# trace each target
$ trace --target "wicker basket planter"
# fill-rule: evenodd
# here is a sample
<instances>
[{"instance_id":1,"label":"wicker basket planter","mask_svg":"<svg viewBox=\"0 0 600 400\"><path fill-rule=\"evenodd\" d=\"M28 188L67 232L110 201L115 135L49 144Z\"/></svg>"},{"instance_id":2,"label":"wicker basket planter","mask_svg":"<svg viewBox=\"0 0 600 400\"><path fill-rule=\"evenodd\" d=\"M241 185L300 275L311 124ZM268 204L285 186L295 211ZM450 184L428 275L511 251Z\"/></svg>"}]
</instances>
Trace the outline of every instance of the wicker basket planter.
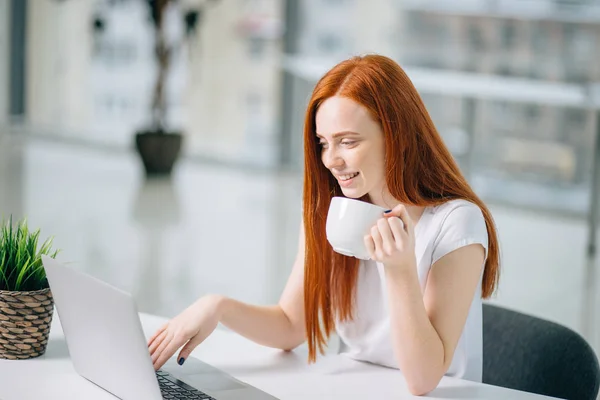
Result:
<instances>
[{"instance_id":1,"label":"wicker basket planter","mask_svg":"<svg viewBox=\"0 0 600 400\"><path fill-rule=\"evenodd\" d=\"M53 315L54 303L50 288L36 291L6 291L0 290L0 358L14 360L34 358L43 355L46 350Z\"/></svg>"}]
</instances>

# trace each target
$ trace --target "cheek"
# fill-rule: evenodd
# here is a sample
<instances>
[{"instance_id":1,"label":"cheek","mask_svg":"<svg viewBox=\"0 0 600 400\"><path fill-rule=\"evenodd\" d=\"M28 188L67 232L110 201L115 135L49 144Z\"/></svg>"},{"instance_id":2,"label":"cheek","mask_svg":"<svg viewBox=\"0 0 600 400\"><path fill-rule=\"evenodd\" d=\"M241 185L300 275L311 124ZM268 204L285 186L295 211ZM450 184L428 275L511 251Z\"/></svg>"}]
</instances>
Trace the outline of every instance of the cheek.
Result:
<instances>
[{"instance_id":1,"label":"cheek","mask_svg":"<svg viewBox=\"0 0 600 400\"><path fill-rule=\"evenodd\" d=\"M385 164L381 157L372 154L362 160L362 169L363 173L368 180L372 182L377 182L385 178Z\"/></svg>"}]
</instances>

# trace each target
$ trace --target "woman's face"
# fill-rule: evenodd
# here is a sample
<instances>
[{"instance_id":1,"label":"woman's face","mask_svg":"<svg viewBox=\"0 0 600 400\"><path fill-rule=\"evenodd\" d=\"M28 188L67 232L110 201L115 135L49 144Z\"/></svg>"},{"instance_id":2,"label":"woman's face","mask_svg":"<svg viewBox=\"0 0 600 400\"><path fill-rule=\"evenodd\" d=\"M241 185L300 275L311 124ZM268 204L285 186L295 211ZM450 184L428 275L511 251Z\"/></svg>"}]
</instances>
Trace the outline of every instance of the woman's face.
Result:
<instances>
[{"instance_id":1,"label":"woman's face","mask_svg":"<svg viewBox=\"0 0 600 400\"><path fill-rule=\"evenodd\" d=\"M316 128L317 136L321 146L321 158L323 163L330 171L337 180L344 195L350 198L359 198L368 193L372 203L385 207L388 207L387 194L383 192L385 188L384 135L378 123L373 120L366 108L350 99L344 97L334 96L324 101L316 112Z\"/></svg>"}]
</instances>

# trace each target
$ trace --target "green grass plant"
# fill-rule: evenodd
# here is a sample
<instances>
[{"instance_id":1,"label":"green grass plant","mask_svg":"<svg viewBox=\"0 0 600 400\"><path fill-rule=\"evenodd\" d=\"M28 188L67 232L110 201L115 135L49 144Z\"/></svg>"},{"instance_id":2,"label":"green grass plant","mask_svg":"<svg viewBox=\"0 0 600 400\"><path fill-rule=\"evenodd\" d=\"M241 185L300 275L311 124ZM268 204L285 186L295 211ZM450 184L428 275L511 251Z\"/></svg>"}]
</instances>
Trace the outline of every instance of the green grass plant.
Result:
<instances>
[{"instance_id":1,"label":"green grass plant","mask_svg":"<svg viewBox=\"0 0 600 400\"><path fill-rule=\"evenodd\" d=\"M52 249L52 236L39 245L40 229L30 232L25 218L13 226L12 216L6 221L2 221L0 228L0 290L9 291L35 291L44 289L49 287L41 257L45 255L55 258L59 251Z\"/></svg>"}]
</instances>

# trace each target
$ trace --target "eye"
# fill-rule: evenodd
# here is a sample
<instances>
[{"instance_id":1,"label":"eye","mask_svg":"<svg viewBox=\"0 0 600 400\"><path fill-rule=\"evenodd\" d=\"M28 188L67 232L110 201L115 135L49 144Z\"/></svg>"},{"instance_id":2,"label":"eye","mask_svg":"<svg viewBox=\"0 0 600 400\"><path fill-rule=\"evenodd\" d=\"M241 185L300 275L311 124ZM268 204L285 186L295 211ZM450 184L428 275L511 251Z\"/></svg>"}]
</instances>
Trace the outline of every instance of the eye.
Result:
<instances>
[{"instance_id":1,"label":"eye","mask_svg":"<svg viewBox=\"0 0 600 400\"><path fill-rule=\"evenodd\" d=\"M319 140L318 144L324 149L326 149L328 145L327 146L327 142L323 140Z\"/></svg>"},{"instance_id":2,"label":"eye","mask_svg":"<svg viewBox=\"0 0 600 400\"><path fill-rule=\"evenodd\" d=\"M355 144L357 142L350 140L345 140L347 139L343 140L342 140L341 144L345 146L351 146Z\"/></svg>"}]
</instances>

